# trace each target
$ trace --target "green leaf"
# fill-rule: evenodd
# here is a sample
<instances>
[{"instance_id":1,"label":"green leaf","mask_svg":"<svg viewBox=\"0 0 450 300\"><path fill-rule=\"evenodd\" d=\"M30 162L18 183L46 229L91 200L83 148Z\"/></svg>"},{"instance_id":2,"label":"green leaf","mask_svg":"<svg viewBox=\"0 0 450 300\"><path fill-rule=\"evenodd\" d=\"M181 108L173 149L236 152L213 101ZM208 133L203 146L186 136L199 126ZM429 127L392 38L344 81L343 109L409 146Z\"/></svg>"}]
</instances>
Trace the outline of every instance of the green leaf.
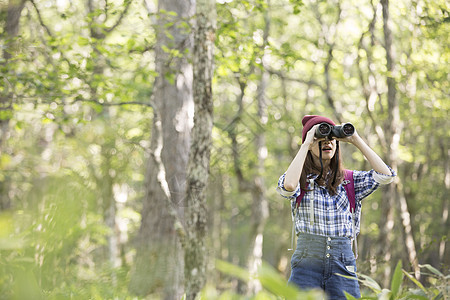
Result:
<instances>
[{"instance_id":1,"label":"green leaf","mask_svg":"<svg viewBox=\"0 0 450 300\"><path fill-rule=\"evenodd\" d=\"M136 43L135 39L130 38L127 42L127 47L128 49L132 49L135 45Z\"/></svg>"},{"instance_id":2,"label":"green leaf","mask_svg":"<svg viewBox=\"0 0 450 300\"><path fill-rule=\"evenodd\" d=\"M175 74L171 72L166 72L164 75L165 78L172 86L175 82Z\"/></svg>"},{"instance_id":3,"label":"green leaf","mask_svg":"<svg viewBox=\"0 0 450 300\"><path fill-rule=\"evenodd\" d=\"M23 239L14 237L8 237L6 238L0 237L0 250L13 250L20 249L24 248L25 244L25 242Z\"/></svg>"},{"instance_id":4,"label":"green leaf","mask_svg":"<svg viewBox=\"0 0 450 300\"><path fill-rule=\"evenodd\" d=\"M358 298L356 298L350 294L345 291L344 292L344 293L346 297L347 300L355 300Z\"/></svg>"},{"instance_id":5,"label":"green leaf","mask_svg":"<svg viewBox=\"0 0 450 300\"><path fill-rule=\"evenodd\" d=\"M431 299L435 300L438 300L445 299L442 293L440 293L433 298Z\"/></svg>"},{"instance_id":6,"label":"green leaf","mask_svg":"<svg viewBox=\"0 0 450 300\"><path fill-rule=\"evenodd\" d=\"M426 300L430 299L428 297L421 295L408 294L406 299L413 299Z\"/></svg>"},{"instance_id":7,"label":"green leaf","mask_svg":"<svg viewBox=\"0 0 450 300\"><path fill-rule=\"evenodd\" d=\"M377 295L379 300L386 300L390 299L391 296L392 298L392 294L390 290L388 289L382 289L380 293Z\"/></svg>"},{"instance_id":8,"label":"green leaf","mask_svg":"<svg viewBox=\"0 0 450 300\"><path fill-rule=\"evenodd\" d=\"M173 26L174 24L174 22L168 22L164 24L164 28L168 28Z\"/></svg>"},{"instance_id":9,"label":"green leaf","mask_svg":"<svg viewBox=\"0 0 450 300\"><path fill-rule=\"evenodd\" d=\"M376 293L380 293L382 289L381 288L380 286L375 280L368 276L363 274L358 274L358 277L364 278L362 279L364 280L360 279L360 281L361 283L366 286L372 290Z\"/></svg>"},{"instance_id":10,"label":"green leaf","mask_svg":"<svg viewBox=\"0 0 450 300\"><path fill-rule=\"evenodd\" d=\"M391 295L391 299L396 299L397 296L400 290L402 281L403 280L402 263L403 262L399 261L395 269L391 283L391 290L392 294Z\"/></svg>"},{"instance_id":11,"label":"green leaf","mask_svg":"<svg viewBox=\"0 0 450 300\"><path fill-rule=\"evenodd\" d=\"M171 51L172 50L165 45L162 45L161 48L165 53L170 53Z\"/></svg>"},{"instance_id":12,"label":"green leaf","mask_svg":"<svg viewBox=\"0 0 450 300\"><path fill-rule=\"evenodd\" d=\"M30 268L25 270L19 268L14 271L14 285L15 295L16 299L43 299L43 296L35 275Z\"/></svg>"},{"instance_id":13,"label":"green leaf","mask_svg":"<svg viewBox=\"0 0 450 300\"><path fill-rule=\"evenodd\" d=\"M267 263L263 263L259 270L258 274L258 278L263 286L265 288L272 293L276 295L284 297L287 299L297 299L298 290L293 286L287 285L286 280L271 267Z\"/></svg>"},{"instance_id":14,"label":"green leaf","mask_svg":"<svg viewBox=\"0 0 450 300\"><path fill-rule=\"evenodd\" d=\"M166 37L173 41L174 40L174 36L167 30L163 33L165 33Z\"/></svg>"},{"instance_id":15,"label":"green leaf","mask_svg":"<svg viewBox=\"0 0 450 300\"><path fill-rule=\"evenodd\" d=\"M426 268L432 272L440 277L444 277L443 273L442 273L438 270L432 266L428 264L424 264L426 265L419 265L419 267L424 268Z\"/></svg>"},{"instance_id":16,"label":"green leaf","mask_svg":"<svg viewBox=\"0 0 450 300\"><path fill-rule=\"evenodd\" d=\"M334 274L348 279L357 280L363 285L371 289L374 293L379 294L381 291L382 290L379 284L373 279L366 275L358 273L358 278L356 278L352 276L345 275L337 273Z\"/></svg>"},{"instance_id":17,"label":"green leaf","mask_svg":"<svg viewBox=\"0 0 450 300\"><path fill-rule=\"evenodd\" d=\"M90 44L90 40L88 38L80 36L78 39L78 45L83 46L89 45Z\"/></svg>"},{"instance_id":18,"label":"green leaf","mask_svg":"<svg viewBox=\"0 0 450 300\"><path fill-rule=\"evenodd\" d=\"M230 275L234 277L236 277L246 282L248 282L250 277L248 271L242 268L225 261L217 259L215 265L216 269L225 274Z\"/></svg>"},{"instance_id":19,"label":"green leaf","mask_svg":"<svg viewBox=\"0 0 450 300\"><path fill-rule=\"evenodd\" d=\"M402 270L405 275L412 281L423 291L426 293L427 293L427 291L423 285L415 278L410 274L404 270Z\"/></svg>"}]
</instances>

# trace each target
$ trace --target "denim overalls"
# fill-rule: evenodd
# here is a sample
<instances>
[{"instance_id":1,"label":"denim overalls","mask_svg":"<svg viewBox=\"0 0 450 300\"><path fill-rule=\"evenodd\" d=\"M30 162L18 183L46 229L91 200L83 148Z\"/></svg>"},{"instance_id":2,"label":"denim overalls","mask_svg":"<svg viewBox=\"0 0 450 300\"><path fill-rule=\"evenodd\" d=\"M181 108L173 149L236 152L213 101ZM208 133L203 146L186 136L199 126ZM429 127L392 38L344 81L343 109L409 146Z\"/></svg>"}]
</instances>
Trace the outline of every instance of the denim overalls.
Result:
<instances>
[{"instance_id":1,"label":"denim overalls","mask_svg":"<svg viewBox=\"0 0 450 300\"><path fill-rule=\"evenodd\" d=\"M344 237L328 237L316 235L300 233L298 237L297 246L291 260L291 275L288 282L294 284L303 289L321 288L327 293L328 299L346 299L344 292L345 291L355 297L360 299L360 290L356 275L356 260L351 247L351 239ZM355 280L336 275L341 274L345 276L351 276Z\"/></svg>"}]
</instances>

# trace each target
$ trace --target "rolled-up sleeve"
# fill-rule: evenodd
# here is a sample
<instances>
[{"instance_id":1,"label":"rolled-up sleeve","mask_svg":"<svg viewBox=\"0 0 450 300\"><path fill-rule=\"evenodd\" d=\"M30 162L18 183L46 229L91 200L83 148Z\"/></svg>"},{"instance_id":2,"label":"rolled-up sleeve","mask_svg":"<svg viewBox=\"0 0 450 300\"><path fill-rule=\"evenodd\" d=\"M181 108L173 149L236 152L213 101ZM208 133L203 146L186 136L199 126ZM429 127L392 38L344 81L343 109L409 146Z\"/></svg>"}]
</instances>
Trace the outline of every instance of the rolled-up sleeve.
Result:
<instances>
[{"instance_id":1,"label":"rolled-up sleeve","mask_svg":"<svg viewBox=\"0 0 450 300\"><path fill-rule=\"evenodd\" d=\"M298 182L296 189L293 191L287 191L284 187L285 174L284 174L282 175L281 175L278 181L278 184L277 189L276 189L281 196L288 199L296 198L300 193L300 185Z\"/></svg>"},{"instance_id":2,"label":"rolled-up sleeve","mask_svg":"<svg viewBox=\"0 0 450 300\"><path fill-rule=\"evenodd\" d=\"M392 168L388 167L391 172L391 175L382 174L375 171L373 169L369 171L354 171L353 175L354 179L354 183L356 200L359 201L365 198L371 194L381 185L387 184L393 181L393 180L396 175L395 171L392 170Z\"/></svg>"},{"instance_id":3,"label":"rolled-up sleeve","mask_svg":"<svg viewBox=\"0 0 450 300\"><path fill-rule=\"evenodd\" d=\"M378 183L382 185L388 184L392 182L396 176L396 172L390 167L388 166L389 169L391 173L390 175L383 174L378 172L374 171L373 176L374 180Z\"/></svg>"}]
</instances>

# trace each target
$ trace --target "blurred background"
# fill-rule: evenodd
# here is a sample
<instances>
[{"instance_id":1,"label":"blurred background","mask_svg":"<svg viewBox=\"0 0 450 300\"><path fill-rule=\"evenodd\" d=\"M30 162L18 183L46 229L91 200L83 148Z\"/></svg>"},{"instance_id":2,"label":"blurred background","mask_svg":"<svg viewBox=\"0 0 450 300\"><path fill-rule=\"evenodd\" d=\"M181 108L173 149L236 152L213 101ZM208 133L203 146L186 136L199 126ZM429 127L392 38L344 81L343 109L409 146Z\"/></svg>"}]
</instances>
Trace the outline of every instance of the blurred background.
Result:
<instances>
[{"instance_id":1,"label":"blurred background","mask_svg":"<svg viewBox=\"0 0 450 300\"><path fill-rule=\"evenodd\" d=\"M0 0L0 299L177 299L183 292L183 252L175 230L173 210L182 225L186 220L186 176L194 114L192 75L196 60L192 57L196 1L165 0ZM339 122L352 122L369 145L399 174L395 182L364 199L359 247L358 272L372 277L383 286L388 286L397 262L402 261L404 270L427 287L436 283L420 266L427 264L448 275L450 257L448 248L450 168L449 159L449 111L450 5L444 0L381 1L375 0L216 0L214 67L213 88L214 122L209 181L207 187L207 285L213 295L257 295L263 288L258 280L242 280L215 269L216 258L255 275L263 260L287 280L290 272L290 236L292 224L289 201L280 197L275 190L279 176L284 172L301 145L301 118L306 114L321 114ZM343 145L345 168L367 170L371 167L354 147Z\"/></svg>"}]
</instances>

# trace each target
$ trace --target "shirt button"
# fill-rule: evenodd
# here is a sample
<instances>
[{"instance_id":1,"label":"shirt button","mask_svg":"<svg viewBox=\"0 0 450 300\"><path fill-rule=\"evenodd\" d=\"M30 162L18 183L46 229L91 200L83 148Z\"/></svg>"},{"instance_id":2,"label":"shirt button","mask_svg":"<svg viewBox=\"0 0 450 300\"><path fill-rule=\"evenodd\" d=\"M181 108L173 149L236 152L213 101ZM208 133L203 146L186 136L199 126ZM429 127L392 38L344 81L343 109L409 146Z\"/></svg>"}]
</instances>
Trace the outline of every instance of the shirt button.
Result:
<instances>
[{"instance_id":1,"label":"shirt button","mask_svg":"<svg viewBox=\"0 0 450 300\"><path fill-rule=\"evenodd\" d=\"M327 246L328 251L330 248L330 246Z\"/></svg>"},{"instance_id":2,"label":"shirt button","mask_svg":"<svg viewBox=\"0 0 450 300\"><path fill-rule=\"evenodd\" d=\"M328 241L331 241L331 239L332 238L328 237Z\"/></svg>"},{"instance_id":3,"label":"shirt button","mask_svg":"<svg viewBox=\"0 0 450 300\"><path fill-rule=\"evenodd\" d=\"M329 258L330 256L329 252L328 254L327 252L326 257Z\"/></svg>"}]
</instances>

